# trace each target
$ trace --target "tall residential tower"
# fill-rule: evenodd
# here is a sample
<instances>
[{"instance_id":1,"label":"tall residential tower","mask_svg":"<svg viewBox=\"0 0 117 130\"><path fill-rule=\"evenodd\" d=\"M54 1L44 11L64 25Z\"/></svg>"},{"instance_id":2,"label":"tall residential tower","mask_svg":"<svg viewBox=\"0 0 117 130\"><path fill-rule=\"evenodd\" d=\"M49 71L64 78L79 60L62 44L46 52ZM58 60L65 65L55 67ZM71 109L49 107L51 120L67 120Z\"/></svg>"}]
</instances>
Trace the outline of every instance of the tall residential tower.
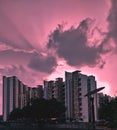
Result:
<instances>
[{"instance_id":1,"label":"tall residential tower","mask_svg":"<svg viewBox=\"0 0 117 130\"><path fill-rule=\"evenodd\" d=\"M95 77L93 76L88 76L80 73L80 71L75 71L71 73L67 72L65 74L65 96L66 94L65 105L67 110L66 111L66 118L69 119L74 119L74 120L86 122L91 121L91 113L90 109L91 105L90 100L86 97L84 97L85 94L92 90L96 89L96 84ZM95 112L96 118L97 120L97 102L96 93L94 96Z\"/></svg>"},{"instance_id":2,"label":"tall residential tower","mask_svg":"<svg viewBox=\"0 0 117 130\"><path fill-rule=\"evenodd\" d=\"M31 98L42 98L43 96L43 89L41 85L37 85L39 86L34 88L28 87L28 86L23 84L16 76L9 77L3 76L3 121L7 121L9 117L9 115L14 109L19 108L21 109L28 104Z\"/></svg>"}]
</instances>

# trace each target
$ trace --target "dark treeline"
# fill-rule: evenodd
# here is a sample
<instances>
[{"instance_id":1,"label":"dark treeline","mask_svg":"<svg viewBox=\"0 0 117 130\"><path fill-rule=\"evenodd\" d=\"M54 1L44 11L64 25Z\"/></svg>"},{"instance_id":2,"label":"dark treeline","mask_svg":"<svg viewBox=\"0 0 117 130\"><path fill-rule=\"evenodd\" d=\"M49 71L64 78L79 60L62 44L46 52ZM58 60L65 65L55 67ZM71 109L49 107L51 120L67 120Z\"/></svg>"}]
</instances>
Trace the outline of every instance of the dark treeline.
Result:
<instances>
[{"instance_id":1,"label":"dark treeline","mask_svg":"<svg viewBox=\"0 0 117 130\"><path fill-rule=\"evenodd\" d=\"M10 115L9 118L10 121L20 121L33 123L37 123L39 126L40 127L44 126L44 124L51 122L52 117L53 118L58 119L63 119L65 115L64 116L65 110L66 110L64 105L60 102L55 99L45 100L47 99L33 99L28 103L29 104L22 109L20 109L18 108L13 110ZM110 99L109 99L106 95L100 103L100 107L98 112L99 118L99 119L105 122L107 123L105 125L112 128L117 128L117 97Z\"/></svg>"},{"instance_id":2,"label":"dark treeline","mask_svg":"<svg viewBox=\"0 0 117 130\"><path fill-rule=\"evenodd\" d=\"M99 118L100 120L104 120L106 122L106 126L113 128L117 128L117 97L113 98L109 100L107 96L105 94L105 98L104 96L103 101L100 102L99 114Z\"/></svg>"},{"instance_id":3,"label":"dark treeline","mask_svg":"<svg viewBox=\"0 0 117 130\"><path fill-rule=\"evenodd\" d=\"M50 121L53 118L62 118L65 112L65 106L60 102L55 99L45 100L47 99L32 99L28 104L27 106L26 106L22 109L17 108L12 111L9 117L10 122L11 121L13 120L22 121L28 121L32 123L35 122L33 123L38 123L39 126L41 126L45 124L45 123Z\"/></svg>"}]
</instances>

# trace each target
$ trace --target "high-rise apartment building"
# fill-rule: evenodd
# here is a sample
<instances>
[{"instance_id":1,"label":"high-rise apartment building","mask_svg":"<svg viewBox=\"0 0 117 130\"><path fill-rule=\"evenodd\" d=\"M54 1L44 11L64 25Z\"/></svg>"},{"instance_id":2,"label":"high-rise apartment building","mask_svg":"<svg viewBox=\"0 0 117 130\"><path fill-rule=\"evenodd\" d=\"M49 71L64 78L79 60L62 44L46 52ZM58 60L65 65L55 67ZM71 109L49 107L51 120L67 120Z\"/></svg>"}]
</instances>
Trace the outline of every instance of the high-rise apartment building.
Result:
<instances>
[{"instance_id":1,"label":"high-rise apartment building","mask_svg":"<svg viewBox=\"0 0 117 130\"><path fill-rule=\"evenodd\" d=\"M37 97L39 98L43 98L44 93L43 90L43 86L41 85L37 85L37 93L38 93Z\"/></svg>"},{"instance_id":2,"label":"high-rise apartment building","mask_svg":"<svg viewBox=\"0 0 117 130\"><path fill-rule=\"evenodd\" d=\"M50 99L54 98L63 103L65 103L65 91L64 86L65 86L62 78L56 78L56 80L54 81L52 80L48 81L44 81L44 98L46 99Z\"/></svg>"},{"instance_id":3,"label":"high-rise apartment building","mask_svg":"<svg viewBox=\"0 0 117 130\"><path fill-rule=\"evenodd\" d=\"M21 109L28 104L31 98L42 98L43 96L43 89L41 85L40 86L39 84L37 88L33 88L29 87L28 86L23 84L16 76L9 77L3 76L3 121L7 121L10 113L16 108L20 108Z\"/></svg>"},{"instance_id":4,"label":"high-rise apartment building","mask_svg":"<svg viewBox=\"0 0 117 130\"><path fill-rule=\"evenodd\" d=\"M72 81L72 73L68 72L65 72L65 100L66 114L66 119L72 119L73 117L73 94Z\"/></svg>"},{"instance_id":5,"label":"high-rise apartment building","mask_svg":"<svg viewBox=\"0 0 117 130\"><path fill-rule=\"evenodd\" d=\"M48 81L44 80L44 96L42 96L46 99L48 99Z\"/></svg>"},{"instance_id":6,"label":"high-rise apartment building","mask_svg":"<svg viewBox=\"0 0 117 130\"><path fill-rule=\"evenodd\" d=\"M51 80L49 81L44 81L44 98L46 99L50 99L55 98L55 89L54 91L55 87L55 81Z\"/></svg>"},{"instance_id":7,"label":"high-rise apartment building","mask_svg":"<svg viewBox=\"0 0 117 130\"><path fill-rule=\"evenodd\" d=\"M86 97L84 97L85 94L92 90L96 89L96 84L95 77L93 76L88 76L80 73L80 71L75 71L71 73L67 72L65 72L65 105L67 110L66 111L66 118L69 119L74 119L74 120L86 122L91 121L91 105L90 100ZM97 120L97 102L96 93L94 96L95 112L96 118Z\"/></svg>"},{"instance_id":8,"label":"high-rise apartment building","mask_svg":"<svg viewBox=\"0 0 117 130\"><path fill-rule=\"evenodd\" d=\"M71 119L79 121L87 122L92 121L91 108L91 103L90 98L86 97L83 96L88 93L88 92L96 89L96 81L94 76L88 76L84 74L83 74L79 71L75 71L73 72L65 72L65 81L64 83L63 78L56 78L56 80L46 81L44 81L44 90L43 92L43 87L40 85L38 85L36 89L35 87L32 88L25 85L15 76L11 77L3 77L3 120L5 121L7 120L10 113L12 111L16 108L20 108L21 109L28 104L31 98L41 98L50 99L54 98L56 99L65 105L66 109L65 115L66 119ZM95 94L94 96L93 94L94 100L94 106L95 118L97 121L97 94Z\"/></svg>"},{"instance_id":9,"label":"high-rise apartment building","mask_svg":"<svg viewBox=\"0 0 117 130\"><path fill-rule=\"evenodd\" d=\"M56 91L55 97L56 99L64 104L65 104L65 86L63 80L63 78L56 78L55 85L55 93Z\"/></svg>"},{"instance_id":10,"label":"high-rise apartment building","mask_svg":"<svg viewBox=\"0 0 117 130\"><path fill-rule=\"evenodd\" d=\"M17 78L18 77L12 76L14 77L5 77L4 75L3 80L3 119L5 122L8 118L8 116L13 109L17 108L19 107L17 106L22 104L17 102L20 101L19 96L18 92L19 94L19 87L18 89L19 82Z\"/></svg>"},{"instance_id":11,"label":"high-rise apartment building","mask_svg":"<svg viewBox=\"0 0 117 130\"><path fill-rule=\"evenodd\" d=\"M56 78L56 80L54 81L52 80L48 81L44 81L44 98L46 99L50 99L54 98L58 101L62 103L64 106L65 104L65 85L63 81L63 78ZM62 117L65 117L65 114L63 114Z\"/></svg>"},{"instance_id":12,"label":"high-rise apartment building","mask_svg":"<svg viewBox=\"0 0 117 130\"><path fill-rule=\"evenodd\" d=\"M54 81L52 80L48 81L44 81L44 98L46 99L50 99L54 98L61 102L61 103L65 104L65 86L63 80L63 78L56 78L56 80Z\"/></svg>"}]
</instances>

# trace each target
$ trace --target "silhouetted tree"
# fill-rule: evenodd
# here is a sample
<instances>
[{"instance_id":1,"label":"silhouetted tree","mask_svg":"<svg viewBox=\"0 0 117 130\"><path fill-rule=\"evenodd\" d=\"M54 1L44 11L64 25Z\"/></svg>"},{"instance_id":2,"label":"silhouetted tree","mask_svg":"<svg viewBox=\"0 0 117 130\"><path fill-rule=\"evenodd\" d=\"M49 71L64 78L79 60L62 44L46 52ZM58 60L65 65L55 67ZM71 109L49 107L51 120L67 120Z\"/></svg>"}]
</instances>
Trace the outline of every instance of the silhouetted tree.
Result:
<instances>
[{"instance_id":1,"label":"silhouetted tree","mask_svg":"<svg viewBox=\"0 0 117 130\"><path fill-rule=\"evenodd\" d=\"M23 114L21 109L17 108L15 109L10 113L9 120L16 120L22 118Z\"/></svg>"},{"instance_id":2,"label":"silhouetted tree","mask_svg":"<svg viewBox=\"0 0 117 130\"><path fill-rule=\"evenodd\" d=\"M114 98L110 101L107 109L108 111L108 117L106 119L108 122L108 126L112 128L117 128L117 97L115 98Z\"/></svg>"},{"instance_id":3,"label":"silhouetted tree","mask_svg":"<svg viewBox=\"0 0 117 130\"><path fill-rule=\"evenodd\" d=\"M10 119L24 118L28 120L32 120L36 122L39 122L37 123L41 126L39 127L43 126L44 123L52 118L57 118L61 117L61 116L65 111L65 106L60 102L55 99L48 100L44 99L33 99L32 101L31 99L30 105L29 105L25 107L22 110L18 109L12 111L14 112L11 112L10 117Z\"/></svg>"},{"instance_id":4,"label":"silhouetted tree","mask_svg":"<svg viewBox=\"0 0 117 130\"><path fill-rule=\"evenodd\" d=\"M61 116L65 111L65 106L60 102L59 102L55 99L48 100L42 99L37 99L33 100L31 107L31 108L32 113L31 114L32 118L36 120L40 123L47 121L48 121L52 118L57 118L61 117Z\"/></svg>"},{"instance_id":5,"label":"silhouetted tree","mask_svg":"<svg viewBox=\"0 0 117 130\"><path fill-rule=\"evenodd\" d=\"M114 98L113 97L111 101L107 101L107 99L105 103L101 104L102 105L99 110L100 113L99 113L101 117L101 119L108 121L107 122L107 126L111 127L112 128L117 128L117 97Z\"/></svg>"},{"instance_id":6,"label":"silhouetted tree","mask_svg":"<svg viewBox=\"0 0 117 130\"><path fill-rule=\"evenodd\" d=\"M98 115L100 120L104 120L107 119L108 115L108 110L109 112L108 108L109 109L108 107L109 103L109 99L107 95L104 95L104 96L100 98L99 102L99 106L100 106L98 110Z\"/></svg>"}]
</instances>

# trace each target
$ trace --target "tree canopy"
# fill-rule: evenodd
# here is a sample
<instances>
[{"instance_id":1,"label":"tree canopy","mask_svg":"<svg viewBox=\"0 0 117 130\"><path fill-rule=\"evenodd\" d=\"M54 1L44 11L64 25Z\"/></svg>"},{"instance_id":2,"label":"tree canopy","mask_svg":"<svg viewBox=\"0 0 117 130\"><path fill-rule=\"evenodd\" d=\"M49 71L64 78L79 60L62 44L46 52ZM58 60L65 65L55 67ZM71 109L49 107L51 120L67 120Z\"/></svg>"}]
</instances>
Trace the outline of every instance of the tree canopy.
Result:
<instances>
[{"instance_id":1,"label":"tree canopy","mask_svg":"<svg viewBox=\"0 0 117 130\"><path fill-rule=\"evenodd\" d=\"M99 114L100 118L101 119L107 121L107 125L112 128L113 126L113 128L117 128L117 97L116 97L114 98L113 98L109 101L108 99L104 99L106 100L100 104Z\"/></svg>"},{"instance_id":2,"label":"tree canopy","mask_svg":"<svg viewBox=\"0 0 117 130\"><path fill-rule=\"evenodd\" d=\"M65 106L60 102L55 99L45 100L47 99L32 99L29 105L25 107L21 110L18 108L13 110L10 115L9 118L9 120L13 120L25 118L23 119L29 119L34 121L38 121L38 122L42 120L46 121L52 118L58 118L62 116L65 111Z\"/></svg>"}]
</instances>

